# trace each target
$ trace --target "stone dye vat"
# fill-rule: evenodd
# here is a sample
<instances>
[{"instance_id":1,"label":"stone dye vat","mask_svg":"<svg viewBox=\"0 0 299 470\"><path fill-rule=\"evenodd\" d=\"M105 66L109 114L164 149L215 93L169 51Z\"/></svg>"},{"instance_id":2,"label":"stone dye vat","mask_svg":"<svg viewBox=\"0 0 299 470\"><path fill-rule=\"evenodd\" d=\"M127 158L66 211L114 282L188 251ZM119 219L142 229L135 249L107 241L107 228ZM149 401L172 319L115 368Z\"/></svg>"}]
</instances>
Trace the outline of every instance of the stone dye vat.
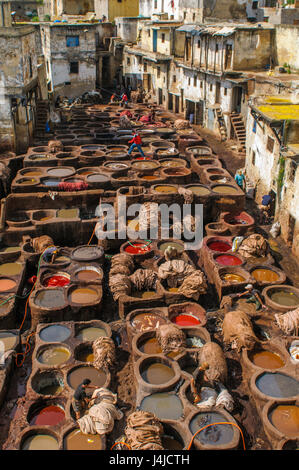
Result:
<instances>
[{"instance_id":1,"label":"stone dye vat","mask_svg":"<svg viewBox=\"0 0 299 470\"><path fill-rule=\"evenodd\" d=\"M94 451L103 450L105 449L103 437L97 434L96 435L90 434L83 434L79 429L75 428L75 429L71 431L66 434L63 440L63 450L70 450L75 451L73 450Z\"/></svg>"},{"instance_id":2,"label":"stone dye vat","mask_svg":"<svg viewBox=\"0 0 299 470\"><path fill-rule=\"evenodd\" d=\"M254 392L258 391L260 395L265 396L269 398L280 399L289 399L298 396L299 392L299 383L296 378L281 372L263 372L257 376L253 375L251 382L251 387Z\"/></svg>"},{"instance_id":3,"label":"stone dye vat","mask_svg":"<svg viewBox=\"0 0 299 470\"><path fill-rule=\"evenodd\" d=\"M37 359L41 364L49 366L57 366L65 363L71 358L71 353L69 349L62 345L51 345L53 346L42 347L37 353Z\"/></svg>"},{"instance_id":4,"label":"stone dye vat","mask_svg":"<svg viewBox=\"0 0 299 470\"><path fill-rule=\"evenodd\" d=\"M57 439L53 436L49 434L43 433L36 433L36 434L31 432L29 436L23 438L23 441L20 448L22 450L59 450L59 444Z\"/></svg>"},{"instance_id":5,"label":"stone dye vat","mask_svg":"<svg viewBox=\"0 0 299 470\"><path fill-rule=\"evenodd\" d=\"M84 379L91 379L91 384L96 386L100 388L100 387L104 387L107 382L108 377L106 373L98 370L91 366L77 366L69 371L67 377L67 382L69 386L73 389L75 389L82 383Z\"/></svg>"},{"instance_id":6,"label":"stone dye vat","mask_svg":"<svg viewBox=\"0 0 299 470\"><path fill-rule=\"evenodd\" d=\"M175 421L183 417L184 411L183 405L181 399L173 392L162 392L160 393L156 393L146 396L141 402L139 406L144 411L152 412L161 420L173 420Z\"/></svg>"},{"instance_id":7,"label":"stone dye vat","mask_svg":"<svg viewBox=\"0 0 299 470\"><path fill-rule=\"evenodd\" d=\"M40 331L39 335L42 341L47 342L63 342L68 339L71 335L71 330L65 326L57 324L58 325L51 325L44 328Z\"/></svg>"}]
</instances>

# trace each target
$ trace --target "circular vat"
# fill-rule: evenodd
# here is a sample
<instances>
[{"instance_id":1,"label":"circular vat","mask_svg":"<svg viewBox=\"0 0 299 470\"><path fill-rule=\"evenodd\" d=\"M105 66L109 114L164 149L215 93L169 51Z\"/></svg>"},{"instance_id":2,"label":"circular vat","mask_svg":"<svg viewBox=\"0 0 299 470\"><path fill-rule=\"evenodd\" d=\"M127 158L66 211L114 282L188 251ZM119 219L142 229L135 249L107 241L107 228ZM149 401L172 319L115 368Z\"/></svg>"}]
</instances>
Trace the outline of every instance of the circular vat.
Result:
<instances>
[{"instance_id":1,"label":"circular vat","mask_svg":"<svg viewBox=\"0 0 299 470\"><path fill-rule=\"evenodd\" d=\"M267 419L272 426L279 432L285 436L289 438L299 438L299 406L294 403L288 404L272 404L269 408L267 414Z\"/></svg>"},{"instance_id":2,"label":"circular vat","mask_svg":"<svg viewBox=\"0 0 299 470\"><path fill-rule=\"evenodd\" d=\"M237 256L232 254L222 254L218 255L214 255L214 261L220 265L223 266L239 266L243 264L243 260Z\"/></svg>"},{"instance_id":3,"label":"circular vat","mask_svg":"<svg viewBox=\"0 0 299 470\"><path fill-rule=\"evenodd\" d=\"M140 172L147 171L154 171L160 168L160 163L157 162L152 160L139 160L137 161L133 161L131 165L132 169L132 170L136 170Z\"/></svg>"},{"instance_id":4,"label":"circular vat","mask_svg":"<svg viewBox=\"0 0 299 470\"><path fill-rule=\"evenodd\" d=\"M41 364L49 366L57 366L65 363L69 360L71 356L71 352L69 348L62 344L51 344L53 345L44 346L40 347L36 355L37 361Z\"/></svg>"},{"instance_id":5,"label":"circular vat","mask_svg":"<svg viewBox=\"0 0 299 470\"><path fill-rule=\"evenodd\" d=\"M241 190L238 188L234 186L225 184L215 184L217 185L212 185L211 188L214 193L222 195L235 195L239 194Z\"/></svg>"},{"instance_id":6,"label":"circular vat","mask_svg":"<svg viewBox=\"0 0 299 470\"><path fill-rule=\"evenodd\" d=\"M106 382L107 384L108 377L106 373L91 366L87 366L81 365L83 366L77 366L73 368L68 372L67 377L67 383L72 389L76 389L85 379L88 379L92 382L89 384L99 388L105 386Z\"/></svg>"},{"instance_id":7,"label":"circular vat","mask_svg":"<svg viewBox=\"0 0 299 470\"><path fill-rule=\"evenodd\" d=\"M215 237L212 237L207 240L206 245L210 251L225 253L228 251L231 251L232 247L232 243L227 239L223 239Z\"/></svg>"},{"instance_id":8,"label":"circular vat","mask_svg":"<svg viewBox=\"0 0 299 470\"><path fill-rule=\"evenodd\" d=\"M161 357L157 356L153 356L143 359L139 365L139 372L141 377L144 382L153 386L159 386L163 385L168 384L174 380L176 375L175 371L171 362Z\"/></svg>"},{"instance_id":9,"label":"circular vat","mask_svg":"<svg viewBox=\"0 0 299 470\"><path fill-rule=\"evenodd\" d=\"M150 412L154 414L160 420L171 420L176 421L182 418L184 414L184 409L183 404L179 396L175 394L175 391L171 391L169 392L162 392L154 393L145 397L141 402L139 406L142 411Z\"/></svg>"},{"instance_id":10,"label":"circular vat","mask_svg":"<svg viewBox=\"0 0 299 470\"><path fill-rule=\"evenodd\" d=\"M73 451L80 450L85 451L90 451L105 450L105 445L104 438L96 433L96 435L92 434L84 434L77 428L75 428L65 434L63 438L63 449Z\"/></svg>"},{"instance_id":11,"label":"circular vat","mask_svg":"<svg viewBox=\"0 0 299 470\"><path fill-rule=\"evenodd\" d=\"M19 336L16 334L10 331L9 331L4 330L0 331L0 341L3 346L4 344L4 352L14 349L17 345L19 341ZM0 358L1 356L3 351L2 349L0 352Z\"/></svg>"},{"instance_id":12,"label":"circular vat","mask_svg":"<svg viewBox=\"0 0 299 470\"><path fill-rule=\"evenodd\" d=\"M93 349L91 344L85 343L84 345L84 343L77 346L74 351L74 356L77 361L84 362L93 363L94 359Z\"/></svg>"},{"instance_id":13,"label":"circular vat","mask_svg":"<svg viewBox=\"0 0 299 470\"><path fill-rule=\"evenodd\" d=\"M173 147L169 147L171 148L159 148L155 151L155 155L159 158L167 156L178 156L179 154L179 150Z\"/></svg>"},{"instance_id":14,"label":"circular vat","mask_svg":"<svg viewBox=\"0 0 299 470\"><path fill-rule=\"evenodd\" d=\"M163 168L162 173L163 174L168 177L185 177L191 175L191 170L187 168L181 167L172 168L166 167L168 168Z\"/></svg>"},{"instance_id":15,"label":"circular vat","mask_svg":"<svg viewBox=\"0 0 299 470\"><path fill-rule=\"evenodd\" d=\"M268 397L277 399L281 399L296 398L299 393L299 383L297 379L291 376L284 373L278 372L261 372L253 376L251 380L251 388L256 391L263 396L264 399L269 399Z\"/></svg>"},{"instance_id":16,"label":"circular vat","mask_svg":"<svg viewBox=\"0 0 299 470\"><path fill-rule=\"evenodd\" d=\"M43 175L43 171L40 168L36 167L38 168L30 167L32 168L20 170L19 174L27 178L38 177L42 176Z\"/></svg>"},{"instance_id":17,"label":"circular vat","mask_svg":"<svg viewBox=\"0 0 299 470\"><path fill-rule=\"evenodd\" d=\"M66 219L70 219L79 218L79 209L77 208L71 208L69 209L61 209L57 211L57 218Z\"/></svg>"},{"instance_id":18,"label":"circular vat","mask_svg":"<svg viewBox=\"0 0 299 470\"><path fill-rule=\"evenodd\" d=\"M46 152L44 153L48 152L49 148L48 150L48 147L35 147L31 149L32 152L37 153L41 153Z\"/></svg>"},{"instance_id":19,"label":"circular vat","mask_svg":"<svg viewBox=\"0 0 299 470\"><path fill-rule=\"evenodd\" d=\"M53 187L58 186L61 181L59 178L55 178L45 177L46 178L41 178L41 184L46 186Z\"/></svg>"},{"instance_id":20,"label":"circular vat","mask_svg":"<svg viewBox=\"0 0 299 470\"><path fill-rule=\"evenodd\" d=\"M43 429L39 431L37 430L28 432L23 435L20 446L20 450L59 450L59 446L58 437L52 432Z\"/></svg>"},{"instance_id":21,"label":"circular vat","mask_svg":"<svg viewBox=\"0 0 299 470\"><path fill-rule=\"evenodd\" d=\"M103 277L103 271L101 268L93 266L88 265L80 267L78 270L77 269L74 275L76 280L85 283L94 282L98 282L102 281Z\"/></svg>"},{"instance_id":22,"label":"circular vat","mask_svg":"<svg viewBox=\"0 0 299 470\"><path fill-rule=\"evenodd\" d=\"M153 355L162 354L162 350L157 340L156 335L156 330L150 330L143 333L136 335L133 339L132 346L134 350L136 348L140 355L140 353L141 353L145 355Z\"/></svg>"},{"instance_id":23,"label":"circular vat","mask_svg":"<svg viewBox=\"0 0 299 470\"><path fill-rule=\"evenodd\" d=\"M103 258L104 254L104 250L100 246L90 245L85 245L77 247L73 251L72 249L71 255L72 259L76 261L95 261Z\"/></svg>"},{"instance_id":24,"label":"circular vat","mask_svg":"<svg viewBox=\"0 0 299 470\"><path fill-rule=\"evenodd\" d=\"M250 269L250 273L251 275L256 281L259 285L274 284L281 284L286 281L286 276L284 272L272 266L267 266L259 265L252 268Z\"/></svg>"},{"instance_id":25,"label":"circular vat","mask_svg":"<svg viewBox=\"0 0 299 470\"><path fill-rule=\"evenodd\" d=\"M8 226L13 227L23 227L27 226L31 224L30 218L24 213L19 213L15 212L13 215L9 215L7 218L6 222Z\"/></svg>"},{"instance_id":26,"label":"circular vat","mask_svg":"<svg viewBox=\"0 0 299 470\"><path fill-rule=\"evenodd\" d=\"M46 370L44 371L39 371L35 373L31 380L31 386L33 390L37 393L41 395L48 396L54 396L59 394L63 391L64 387L64 383L63 376L62 372L57 370Z\"/></svg>"},{"instance_id":27,"label":"circular vat","mask_svg":"<svg viewBox=\"0 0 299 470\"><path fill-rule=\"evenodd\" d=\"M67 327L63 325L57 324L53 324L42 328L39 332L39 336L42 341L47 342L63 342L67 340L71 335L71 330Z\"/></svg>"},{"instance_id":28,"label":"circular vat","mask_svg":"<svg viewBox=\"0 0 299 470\"><path fill-rule=\"evenodd\" d=\"M187 163L185 160L178 158L174 159L168 158L164 159L159 160L159 164L160 163L162 168L185 168L187 167Z\"/></svg>"},{"instance_id":29,"label":"circular vat","mask_svg":"<svg viewBox=\"0 0 299 470\"><path fill-rule=\"evenodd\" d=\"M223 220L226 224L234 226L237 225L252 225L254 224L254 220L250 215L243 211L238 213L234 214L229 213L224 215Z\"/></svg>"},{"instance_id":30,"label":"circular vat","mask_svg":"<svg viewBox=\"0 0 299 470\"><path fill-rule=\"evenodd\" d=\"M41 210L33 212L32 218L33 222L37 221L38 222L46 222L54 218L55 218L56 214L54 210Z\"/></svg>"},{"instance_id":31,"label":"circular vat","mask_svg":"<svg viewBox=\"0 0 299 470\"><path fill-rule=\"evenodd\" d=\"M64 287L70 284L70 276L68 273L59 271L57 272L45 272L41 277L41 282L42 286L47 287Z\"/></svg>"},{"instance_id":32,"label":"circular vat","mask_svg":"<svg viewBox=\"0 0 299 470\"><path fill-rule=\"evenodd\" d=\"M207 187L203 185L199 184L189 184L191 185L186 185L185 188L191 190L194 195L196 196L200 196L205 197L210 195L211 193L210 189Z\"/></svg>"},{"instance_id":33,"label":"circular vat","mask_svg":"<svg viewBox=\"0 0 299 470\"><path fill-rule=\"evenodd\" d=\"M33 301L35 305L44 309L59 309L63 308L66 304L66 300L64 290L59 288L52 288L50 289L41 289L37 290L34 296Z\"/></svg>"},{"instance_id":34,"label":"circular vat","mask_svg":"<svg viewBox=\"0 0 299 470\"><path fill-rule=\"evenodd\" d=\"M89 285L85 287L75 286L70 287L68 291L68 298L70 303L80 305L89 305L96 304L101 298L101 292L98 286L89 284Z\"/></svg>"},{"instance_id":35,"label":"circular vat","mask_svg":"<svg viewBox=\"0 0 299 470\"><path fill-rule=\"evenodd\" d=\"M273 345L268 344L263 347L259 346L250 351L244 350L243 353L254 366L263 369L270 370L274 370L279 369L285 366L285 359L281 353L278 348Z\"/></svg>"},{"instance_id":36,"label":"circular vat","mask_svg":"<svg viewBox=\"0 0 299 470\"><path fill-rule=\"evenodd\" d=\"M180 433L170 425L163 423L163 427L164 431L162 438L162 445L165 450L182 450L186 447L187 443L185 443L183 437L182 433Z\"/></svg>"},{"instance_id":37,"label":"circular vat","mask_svg":"<svg viewBox=\"0 0 299 470\"><path fill-rule=\"evenodd\" d=\"M75 325L75 338L80 341L85 342L89 341L90 342L94 342L97 338L102 337L111 337L111 331L108 325L103 322L99 320L98 320L94 323L93 321L89 326L81 325Z\"/></svg>"},{"instance_id":38,"label":"circular vat","mask_svg":"<svg viewBox=\"0 0 299 470\"><path fill-rule=\"evenodd\" d=\"M158 185L154 185L152 186L152 190L157 193L164 194L174 194L178 192L178 187L174 185L167 184L163 185L162 184Z\"/></svg>"},{"instance_id":39,"label":"circular vat","mask_svg":"<svg viewBox=\"0 0 299 470\"><path fill-rule=\"evenodd\" d=\"M122 245L120 251L127 253L131 255L142 255L147 254L153 251L152 245L145 241L130 241Z\"/></svg>"},{"instance_id":40,"label":"circular vat","mask_svg":"<svg viewBox=\"0 0 299 470\"><path fill-rule=\"evenodd\" d=\"M182 327L184 328L182 328L186 336L186 348L191 349L197 349L203 347L205 343L210 341L210 336L206 329L202 328Z\"/></svg>"},{"instance_id":41,"label":"circular vat","mask_svg":"<svg viewBox=\"0 0 299 470\"><path fill-rule=\"evenodd\" d=\"M16 281L7 277L0 277L0 293L5 292L9 292L15 289L17 285Z\"/></svg>"},{"instance_id":42,"label":"circular vat","mask_svg":"<svg viewBox=\"0 0 299 470\"><path fill-rule=\"evenodd\" d=\"M44 401L33 404L29 409L27 416L27 420L30 425L41 425L54 426L60 423L65 420L65 413L64 408L59 402L51 400L44 400Z\"/></svg>"},{"instance_id":43,"label":"circular vat","mask_svg":"<svg viewBox=\"0 0 299 470\"><path fill-rule=\"evenodd\" d=\"M130 169L130 164L122 162L115 161L113 162L107 162L102 165L103 168L108 171L111 172L117 173L126 172Z\"/></svg>"},{"instance_id":44,"label":"circular vat","mask_svg":"<svg viewBox=\"0 0 299 470\"><path fill-rule=\"evenodd\" d=\"M280 285L278 286L269 286L262 290L262 294L265 299L265 303L270 307L274 309L274 310L287 311L295 309L299 306L299 290L292 286L284 285Z\"/></svg>"},{"instance_id":45,"label":"circular vat","mask_svg":"<svg viewBox=\"0 0 299 470\"><path fill-rule=\"evenodd\" d=\"M168 321L163 311L148 309L139 309L131 312L127 317L127 328L133 330L137 334L149 330L153 328L157 328L162 325L167 323Z\"/></svg>"},{"instance_id":46,"label":"circular vat","mask_svg":"<svg viewBox=\"0 0 299 470\"><path fill-rule=\"evenodd\" d=\"M233 267L229 268L220 268L218 272L219 276L221 280L224 285L237 284L246 282L249 283L250 281L250 276L248 272L241 268L237 267Z\"/></svg>"},{"instance_id":47,"label":"circular vat","mask_svg":"<svg viewBox=\"0 0 299 470\"><path fill-rule=\"evenodd\" d=\"M56 168L51 168L47 170L47 173L50 177L63 178L71 176L75 173L75 170L73 168L69 167L54 167Z\"/></svg>"},{"instance_id":48,"label":"circular vat","mask_svg":"<svg viewBox=\"0 0 299 470\"><path fill-rule=\"evenodd\" d=\"M158 250L164 254L165 250L166 250L169 248L176 249L178 254L182 254L184 251L184 242L179 240L169 240L167 241L162 241L157 243Z\"/></svg>"},{"instance_id":49,"label":"circular vat","mask_svg":"<svg viewBox=\"0 0 299 470\"><path fill-rule=\"evenodd\" d=\"M105 184L109 182L110 180L110 178L106 175L98 173L94 173L87 176L86 177L86 181L89 183L94 184L98 183Z\"/></svg>"},{"instance_id":50,"label":"circular vat","mask_svg":"<svg viewBox=\"0 0 299 470\"><path fill-rule=\"evenodd\" d=\"M197 448L199 443L199 448L210 449L228 449L237 447L240 436L239 430L234 426L227 424L217 424L204 429L194 437L194 444ZM189 429L193 435L198 431L208 425L220 422L234 422L233 418L227 413L223 411L204 411L193 414L188 420Z\"/></svg>"},{"instance_id":51,"label":"circular vat","mask_svg":"<svg viewBox=\"0 0 299 470\"><path fill-rule=\"evenodd\" d=\"M15 262L13 263L5 263L0 265L0 276L16 276L20 275L23 270L23 266L21 263Z\"/></svg>"},{"instance_id":52,"label":"circular vat","mask_svg":"<svg viewBox=\"0 0 299 470\"><path fill-rule=\"evenodd\" d=\"M168 315L171 322L180 327L193 327L204 326L207 320L206 317L206 312L199 304L186 302L182 304L176 304L169 306L168 311Z\"/></svg>"},{"instance_id":53,"label":"circular vat","mask_svg":"<svg viewBox=\"0 0 299 470\"><path fill-rule=\"evenodd\" d=\"M65 152L61 152L56 154L56 158L61 159L69 159L73 158L73 155L70 153Z\"/></svg>"}]
</instances>

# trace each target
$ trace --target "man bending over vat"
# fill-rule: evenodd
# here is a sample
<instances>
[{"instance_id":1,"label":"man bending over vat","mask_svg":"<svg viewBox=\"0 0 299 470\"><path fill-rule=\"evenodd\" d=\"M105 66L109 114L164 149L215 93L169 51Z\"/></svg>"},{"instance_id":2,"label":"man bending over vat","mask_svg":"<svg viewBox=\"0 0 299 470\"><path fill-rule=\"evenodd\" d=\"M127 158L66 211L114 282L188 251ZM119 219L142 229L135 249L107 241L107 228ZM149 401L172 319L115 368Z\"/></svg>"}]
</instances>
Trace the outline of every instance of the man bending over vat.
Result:
<instances>
[{"instance_id":1,"label":"man bending over vat","mask_svg":"<svg viewBox=\"0 0 299 470\"><path fill-rule=\"evenodd\" d=\"M77 421L81 416L81 412L83 414L87 407L90 400L87 396L85 390L86 388L97 389L98 387L89 384L91 383L90 379L85 379L77 388L74 393L72 402L72 406L76 416Z\"/></svg>"},{"instance_id":2,"label":"man bending over vat","mask_svg":"<svg viewBox=\"0 0 299 470\"><path fill-rule=\"evenodd\" d=\"M54 262L56 258L59 253L59 249L55 246L50 246L48 247L47 247L43 254L43 260L47 263L54 263Z\"/></svg>"}]
</instances>

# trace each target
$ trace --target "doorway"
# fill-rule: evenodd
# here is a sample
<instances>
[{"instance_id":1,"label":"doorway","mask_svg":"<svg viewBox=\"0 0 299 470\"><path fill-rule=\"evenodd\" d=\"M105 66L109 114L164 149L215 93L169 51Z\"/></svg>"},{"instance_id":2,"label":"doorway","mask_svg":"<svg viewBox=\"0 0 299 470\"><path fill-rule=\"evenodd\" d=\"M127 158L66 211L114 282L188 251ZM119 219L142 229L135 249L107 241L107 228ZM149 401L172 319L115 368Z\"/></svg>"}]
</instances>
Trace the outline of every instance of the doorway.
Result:
<instances>
[{"instance_id":1,"label":"doorway","mask_svg":"<svg viewBox=\"0 0 299 470\"><path fill-rule=\"evenodd\" d=\"M157 52L157 37L158 31L154 29L153 32L153 52Z\"/></svg>"}]
</instances>

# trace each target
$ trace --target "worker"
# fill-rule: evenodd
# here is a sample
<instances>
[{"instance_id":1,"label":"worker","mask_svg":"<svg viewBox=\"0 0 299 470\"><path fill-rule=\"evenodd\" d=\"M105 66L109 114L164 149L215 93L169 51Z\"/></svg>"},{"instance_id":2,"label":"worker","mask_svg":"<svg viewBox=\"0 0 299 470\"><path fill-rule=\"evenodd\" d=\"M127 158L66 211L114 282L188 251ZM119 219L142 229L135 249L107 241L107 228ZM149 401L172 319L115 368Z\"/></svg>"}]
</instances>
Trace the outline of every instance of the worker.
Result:
<instances>
[{"instance_id":1,"label":"worker","mask_svg":"<svg viewBox=\"0 0 299 470\"><path fill-rule=\"evenodd\" d=\"M55 246L50 246L48 247L47 247L42 256L44 261L47 263L51 263L52 264L55 260L59 252L59 249Z\"/></svg>"},{"instance_id":2,"label":"worker","mask_svg":"<svg viewBox=\"0 0 299 470\"><path fill-rule=\"evenodd\" d=\"M112 94L110 100L110 104L114 103L116 101L115 97L116 99L116 95L114 94Z\"/></svg>"},{"instance_id":3,"label":"worker","mask_svg":"<svg viewBox=\"0 0 299 470\"><path fill-rule=\"evenodd\" d=\"M125 92L122 96L121 102L121 106L127 107L128 102L128 98L126 93Z\"/></svg>"},{"instance_id":4,"label":"worker","mask_svg":"<svg viewBox=\"0 0 299 470\"><path fill-rule=\"evenodd\" d=\"M73 396L72 405L77 420L81 417L81 413L84 413L88 405L89 400L86 394L85 388L97 389L98 387L89 384L91 383L90 379L85 379L76 389Z\"/></svg>"},{"instance_id":5,"label":"worker","mask_svg":"<svg viewBox=\"0 0 299 470\"><path fill-rule=\"evenodd\" d=\"M128 152L128 155L131 155L132 151L137 147L142 156L145 157L145 155L142 149L142 141L140 135L134 131L133 132L133 139L130 141L128 142L132 144Z\"/></svg>"},{"instance_id":6,"label":"worker","mask_svg":"<svg viewBox=\"0 0 299 470\"><path fill-rule=\"evenodd\" d=\"M246 184L244 173L243 175L242 170L238 170L236 173L235 178L235 180L238 186L244 191L245 189L245 182Z\"/></svg>"},{"instance_id":7,"label":"worker","mask_svg":"<svg viewBox=\"0 0 299 470\"><path fill-rule=\"evenodd\" d=\"M265 222L266 223L269 221L270 213L272 198L270 194L262 196L262 200L260 205L258 205L258 209L260 209L262 213L261 221L259 222L263 223Z\"/></svg>"},{"instance_id":8,"label":"worker","mask_svg":"<svg viewBox=\"0 0 299 470\"><path fill-rule=\"evenodd\" d=\"M259 293L256 289L254 289L252 284L249 284L244 288L247 289L244 293L240 293L235 296L239 298L242 297L246 295L251 295L249 299L245 302L248 303L255 303L257 311L261 309L261 308L266 309L266 306L264 305Z\"/></svg>"}]
</instances>

